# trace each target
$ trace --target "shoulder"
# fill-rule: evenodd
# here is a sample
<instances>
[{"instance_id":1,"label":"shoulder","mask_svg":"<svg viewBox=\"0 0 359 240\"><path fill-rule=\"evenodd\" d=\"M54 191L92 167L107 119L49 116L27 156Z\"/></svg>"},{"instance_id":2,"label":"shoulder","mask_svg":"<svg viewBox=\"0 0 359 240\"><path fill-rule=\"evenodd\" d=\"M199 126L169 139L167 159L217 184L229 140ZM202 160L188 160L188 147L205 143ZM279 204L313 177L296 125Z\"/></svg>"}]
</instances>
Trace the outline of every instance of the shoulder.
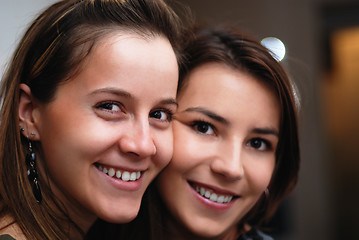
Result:
<instances>
[{"instance_id":1,"label":"shoulder","mask_svg":"<svg viewBox=\"0 0 359 240\"><path fill-rule=\"evenodd\" d=\"M244 234L243 234L237 239L240 240L275 240L270 236L257 229L254 228Z\"/></svg>"},{"instance_id":2,"label":"shoulder","mask_svg":"<svg viewBox=\"0 0 359 240\"><path fill-rule=\"evenodd\" d=\"M0 240L15 240L13 237L7 234L3 234L5 235L0 235Z\"/></svg>"},{"instance_id":3,"label":"shoulder","mask_svg":"<svg viewBox=\"0 0 359 240\"><path fill-rule=\"evenodd\" d=\"M19 226L15 221L10 215L6 215L0 218L0 240L15 240L13 239L21 240L26 239L25 235L24 235Z\"/></svg>"}]
</instances>

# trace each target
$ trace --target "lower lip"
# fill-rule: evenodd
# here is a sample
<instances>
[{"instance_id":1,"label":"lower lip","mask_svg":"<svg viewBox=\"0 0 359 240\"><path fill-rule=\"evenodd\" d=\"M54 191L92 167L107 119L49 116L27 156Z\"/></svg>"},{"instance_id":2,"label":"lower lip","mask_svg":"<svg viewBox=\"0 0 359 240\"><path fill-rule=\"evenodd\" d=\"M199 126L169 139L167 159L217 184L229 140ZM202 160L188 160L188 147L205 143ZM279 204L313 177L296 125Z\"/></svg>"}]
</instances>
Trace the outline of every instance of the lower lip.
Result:
<instances>
[{"instance_id":1,"label":"lower lip","mask_svg":"<svg viewBox=\"0 0 359 240\"><path fill-rule=\"evenodd\" d=\"M210 208L219 211L223 211L227 210L232 207L234 203L237 199L232 199L231 202L227 203L220 203L214 202L206 198L199 194L196 190L192 188L188 182L188 184L189 186L196 199L202 204L208 208Z\"/></svg>"},{"instance_id":2,"label":"lower lip","mask_svg":"<svg viewBox=\"0 0 359 240\"><path fill-rule=\"evenodd\" d=\"M144 172L141 172L141 176L138 180L134 181L123 181L123 180L111 177L101 171L95 166L94 166L100 175L100 177L101 177L105 179L105 181L109 182L112 186L116 188L116 189L128 191L136 191L140 189L142 185L142 181Z\"/></svg>"}]
</instances>

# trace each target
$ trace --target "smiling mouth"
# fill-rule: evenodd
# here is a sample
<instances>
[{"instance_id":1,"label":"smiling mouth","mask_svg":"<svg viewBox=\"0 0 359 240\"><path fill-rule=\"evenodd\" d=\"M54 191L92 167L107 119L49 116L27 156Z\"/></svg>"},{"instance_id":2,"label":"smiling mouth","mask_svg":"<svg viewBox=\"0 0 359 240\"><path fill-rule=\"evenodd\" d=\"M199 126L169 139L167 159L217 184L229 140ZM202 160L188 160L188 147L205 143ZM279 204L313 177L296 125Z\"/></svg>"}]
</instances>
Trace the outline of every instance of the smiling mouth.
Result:
<instances>
[{"instance_id":1,"label":"smiling mouth","mask_svg":"<svg viewBox=\"0 0 359 240\"><path fill-rule=\"evenodd\" d=\"M190 186L199 194L203 197L210 200L210 201L218 203L222 203L222 204L231 202L234 199L239 197L237 196L236 196L228 194L219 193L212 189L198 184L189 182Z\"/></svg>"},{"instance_id":2,"label":"smiling mouth","mask_svg":"<svg viewBox=\"0 0 359 240\"><path fill-rule=\"evenodd\" d=\"M117 170L111 167L104 166L99 164L95 164L96 168L98 169L109 176L113 178L119 179L123 181L137 181L141 176L142 175L140 171L136 171L134 172L122 170Z\"/></svg>"}]
</instances>

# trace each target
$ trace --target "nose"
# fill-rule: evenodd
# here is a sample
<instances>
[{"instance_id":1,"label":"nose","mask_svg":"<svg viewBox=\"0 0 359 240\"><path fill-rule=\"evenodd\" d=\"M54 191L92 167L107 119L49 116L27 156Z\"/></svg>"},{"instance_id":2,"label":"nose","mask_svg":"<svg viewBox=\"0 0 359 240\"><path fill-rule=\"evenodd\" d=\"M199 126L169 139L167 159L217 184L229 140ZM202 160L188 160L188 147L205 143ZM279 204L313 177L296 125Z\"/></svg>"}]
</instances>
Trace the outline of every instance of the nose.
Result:
<instances>
[{"instance_id":1,"label":"nose","mask_svg":"<svg viewBox=\"0 0 359 240\"><path fill-rule=\"evenodd\" d=\"M154 139L153 138L148 120L144 121L140 121L136 122L126 130L124 134L120 137L119 146L120 150L124 153L131 154L141 158L144 158L155 155L157 151Z\"/></svg>"},{"instance_id":2,"label":"nose","mask_svg":"<svg viewBox=\"0 0 359 240\"><path fill-rule=\"evenodd\" d=\"M232 181L238 180L242 178L244 174L244 170L242 160L243 162L242 156L241 145L239 140L234 140L230 142L225 142L217 149L218 153L216 158L212 161L210 167L213 172L222 176L226 178L227 180Z\"/></svg>"}]
</instances>

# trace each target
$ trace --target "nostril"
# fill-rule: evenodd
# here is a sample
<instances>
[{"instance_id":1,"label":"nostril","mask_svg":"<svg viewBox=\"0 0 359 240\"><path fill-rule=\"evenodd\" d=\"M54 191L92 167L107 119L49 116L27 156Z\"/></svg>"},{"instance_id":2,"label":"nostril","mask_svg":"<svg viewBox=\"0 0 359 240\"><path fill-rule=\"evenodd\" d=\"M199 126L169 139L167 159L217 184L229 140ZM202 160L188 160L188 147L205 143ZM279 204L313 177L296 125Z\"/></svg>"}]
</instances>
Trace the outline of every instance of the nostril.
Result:
<instances>
[{"instance_id":1,"label":"nostril","mask_svg":"<svg viewBox=\"0 0 359 240\"><path fill-rule=\"evenodd\" d=\"M157 154L157 150L154 138L151 136L150 131L140 131L136 130L131 133L125 134L120 137L118 141L118 145L120 149L121 152L134 156L143 158L156 155Z\"/></svg>"},{"instance_id":2,"label":"nostril","mask_svg":"<svg viewBox=\"0 0 359 240\"><path fill-rule=\"evenodd\" d=\"M129 154L134 155L138 157L140 156L138 153L134 152L128 152Z\"/></svg>"},{"instance_id":3,"label":"nostril","mask_svg":"<svg viewBox=\"0 0 359 240\"><path fill-rule=\"evenodd\" d=\"M243 166L239 163L241 162L235 162L235 164L230 164L233 162L218 159L216 160L214 160L211 164L211 170L218 175L219 175L229 180L233 181L241 179L243 177L244 171Z\"/></svg>"}]
</instances>

